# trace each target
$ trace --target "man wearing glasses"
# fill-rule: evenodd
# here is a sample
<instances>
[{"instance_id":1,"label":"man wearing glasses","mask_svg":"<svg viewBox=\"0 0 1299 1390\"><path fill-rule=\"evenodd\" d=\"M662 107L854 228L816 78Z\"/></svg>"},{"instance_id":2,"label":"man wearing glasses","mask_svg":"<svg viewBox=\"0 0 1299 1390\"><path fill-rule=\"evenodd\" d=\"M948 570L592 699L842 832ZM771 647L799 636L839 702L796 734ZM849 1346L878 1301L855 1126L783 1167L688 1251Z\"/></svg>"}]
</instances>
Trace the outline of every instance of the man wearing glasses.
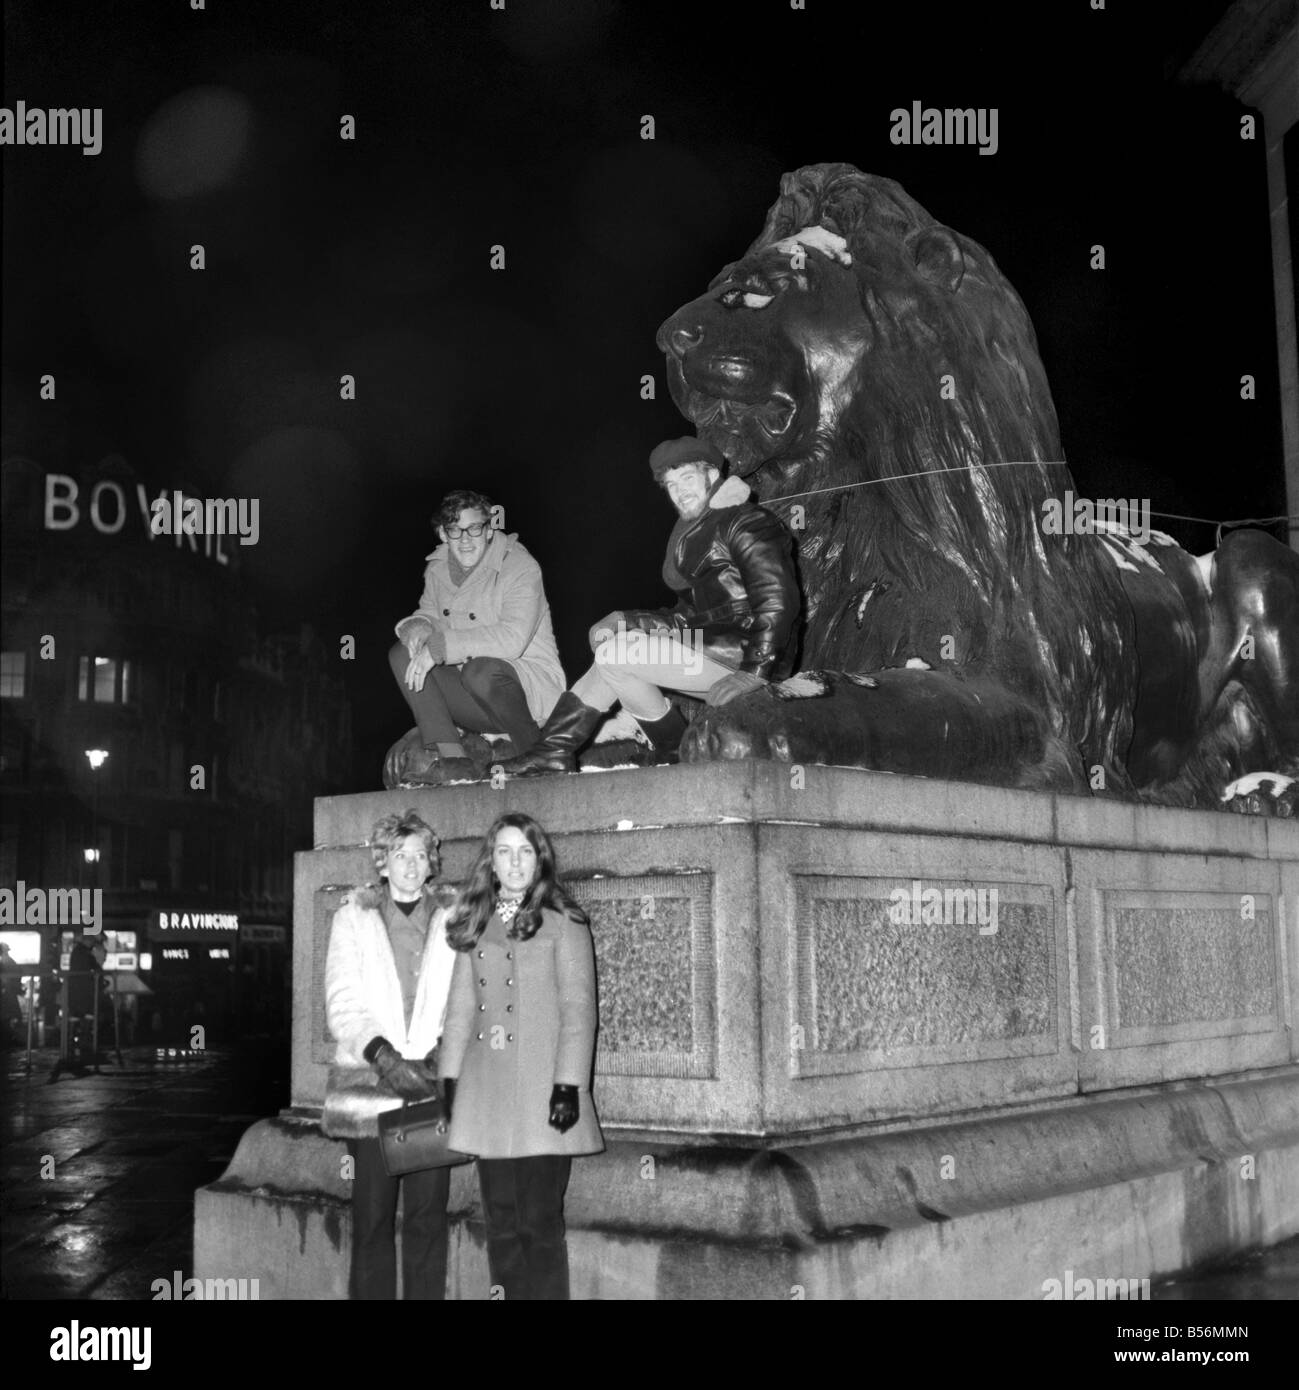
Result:
<instances>
[{"instance_id":1,"label":"man wearing glasses","mask_svg":"<svg viewBox=\"0 0 1299 1390\"><path fill-rule=\"evenodd\" d=\"M545 720L565 687L539 565L514 535L493 529L494 505L483 493L458 489L445 496L432 520L442 543L427 558L423 596L415 613L396 624L397 643L390 650L390 664L417 723L423 747L405 761L401 780L439 784L483 775L461 744L461 731L507 733L517 754L527 751L539 738L539 722Z\"/></svg>"}]
</instances>

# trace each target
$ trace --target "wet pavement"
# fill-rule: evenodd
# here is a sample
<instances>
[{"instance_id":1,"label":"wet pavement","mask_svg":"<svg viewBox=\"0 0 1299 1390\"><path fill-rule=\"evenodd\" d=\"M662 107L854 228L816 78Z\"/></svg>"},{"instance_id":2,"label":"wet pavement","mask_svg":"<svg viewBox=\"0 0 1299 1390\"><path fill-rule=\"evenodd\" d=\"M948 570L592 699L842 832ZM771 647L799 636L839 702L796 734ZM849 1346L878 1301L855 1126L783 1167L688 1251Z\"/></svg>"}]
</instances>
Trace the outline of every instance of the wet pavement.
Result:
<instances>
[{"instance_id":1,"label":"wet pavement","mask_svg":"<svg viewBox=\"0 0 1299 1390\"><path fill-rule=\"evenodd\" d=\"M266 1038L245 1041L237 1048L159 1062L152 1047L123 1050L123 1066L101 1062L101 1073L46 1082L58 1054L51 1049L34 1052L30 1078L23 1051L5 1052L0 1129L0 1297L8 1299L149 1299L152 1280L192 1274L193 1195L221 1174L248 1126L288 1104L288 1042Z\"/></svg>"},{"instance_id":2,"label":"wet pavement","mask_svg":"<svg viewBox=\"0 0 1299 1390\"><path fill-rule=\"evenodd\" d=\"M153 1280L192 1275L193 1192L221 1176L246 1128L287 1105L289 1060L287 1039L246 1039L236 1048L160 1061L151 1047L126 1050L122 1067L103 1061L101 1073L46 1082L56 1059L55 1050L39 1050L29 1079L22 1051L4 1053L0 1155L0 1297L8 1299L149 1299ZM1243 1257L1222 1269L1201 1271L1152 1285L1151 1301L1250 1300L1299 1300L1299 1237L1268 1250Z\"/></svg>"},{"instance_id":3,"label":"wet pavement","mask_svg":"<svg viewBox=\"0 0 1299 1390\"><path fill-rule=\"evenodd\" d=\"M1150 1301L1200 1301L1204 1300L1299 1301L1299 1236L1266 1250L1247 1255L1216 1269L1205 1270L1152 1284Z\"/></svg>"}]
</instances>

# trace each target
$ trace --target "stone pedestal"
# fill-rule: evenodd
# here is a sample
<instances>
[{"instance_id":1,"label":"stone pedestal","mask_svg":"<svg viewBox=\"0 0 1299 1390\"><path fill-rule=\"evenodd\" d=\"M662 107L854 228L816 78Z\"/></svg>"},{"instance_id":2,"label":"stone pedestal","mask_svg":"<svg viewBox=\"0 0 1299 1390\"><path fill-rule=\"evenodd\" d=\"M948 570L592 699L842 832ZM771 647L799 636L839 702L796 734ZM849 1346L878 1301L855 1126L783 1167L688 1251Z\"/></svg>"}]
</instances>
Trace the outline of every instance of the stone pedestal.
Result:
<instances>
[{"instance_id":1,"label":"stone pedestal","mask_svg":"<svg viewBox=\"0 0 1299 1390\"><path fill-rule=\"evenodd\" d=\"M317 1129L330 1051L321 996L329 923L342 889L373 876L364 841L376 816L414 804L442 835L446 877L462 876L488 823L505 809L528 810L551 832L566 882L592 915L601 1017L594 1094L610 1150L575 1163L567 1207L575 1297L1038 1296L1049 1278L1146 1278L1299 1231L1299 1076L1292 1015L1299 992L1299 826L1283 823L821 768L746 761L325 799L317 802L315 849L296 858L292 1112L253 1128L224 1178L198 1195L195 1273L202 1277L254 1276L282 1296L341 1297L346 1287L348 1200L335 1145ZM472 1168L455 1174L451 1291L481 1298L488 1289Z\"/></svg>"}]
</instances>

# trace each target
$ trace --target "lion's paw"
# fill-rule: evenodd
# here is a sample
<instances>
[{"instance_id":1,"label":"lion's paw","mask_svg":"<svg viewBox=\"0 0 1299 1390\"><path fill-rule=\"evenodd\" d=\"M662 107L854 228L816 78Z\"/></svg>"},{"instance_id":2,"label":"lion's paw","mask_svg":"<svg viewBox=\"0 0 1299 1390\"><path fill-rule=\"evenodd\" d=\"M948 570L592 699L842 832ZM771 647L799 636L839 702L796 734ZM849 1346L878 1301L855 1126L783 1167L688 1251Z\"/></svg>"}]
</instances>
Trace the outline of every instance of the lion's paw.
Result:
<instances>
[{"instance_id":1,"label":"lion's paw","mask_svg":"<svg viewBox=\"0 0 1299 1390\"><path fill-rule=\"evenodd\" d=\"M1223 790L1220 799L1227 809L1237 814L1265 815L1280 818L1293 818L1299 811L1299 779L1275 772L1258 772L1236 779Z\"/></svg>"},{"instance_id":2,"label":"lion's paw","mask_svg":"<svg viewBox=\"0 0 1299 1390\"><path fill-rule=\"evenodd\" d=\"M755 751L752 731L738 726L730 720L719 717L711 709L708 714L696 720L687 730L680 747L681 762L715 761L746 758L763 755Z\"/></svg>"},{"instance_id":3,"label":"lion's paw","mask_svg":"<svg viewBox=\"0 0 1299 1390\"><path fill-rule=\"evenodd\" d=\"M799 694L787 691L773 700L777 688L773 686L733 700L722 707L705 707L689 725L681 746L681 761L692 762L753 758L792 762L825 762L821 721L808 719L808 714L822 705L818 697L829 693L820 676L808 681Z\"/></svg>"}]
</instances>

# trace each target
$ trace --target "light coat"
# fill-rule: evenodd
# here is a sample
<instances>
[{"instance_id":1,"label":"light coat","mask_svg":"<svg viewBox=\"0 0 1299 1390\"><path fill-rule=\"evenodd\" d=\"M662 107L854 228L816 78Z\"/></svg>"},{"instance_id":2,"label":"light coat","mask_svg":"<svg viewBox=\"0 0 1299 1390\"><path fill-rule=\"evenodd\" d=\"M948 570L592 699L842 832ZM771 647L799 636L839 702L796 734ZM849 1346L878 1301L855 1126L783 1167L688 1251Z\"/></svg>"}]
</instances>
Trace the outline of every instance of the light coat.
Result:
<instances>
[{"instance_id":1,"label":"light coat","mask_svg":"<svg viewBox=\"0 0 1299 1390\"><path fill-rule=\"evenodd\" d=\"M477 565L457 588L451 581L448 544L443 543L426 557L425 586L417 611L396 625L396 634L413 656L432 627L439 629L445 640L447 665L460 665L474 657L494 657L506 660L517 673L534 720L543 724L566 687L539 565L514 534L497 532Z\"/></svg>"},{"instance_id":2,"label":"light coat","mask_svg":"<svg viewBox=\"0 0 1299 1390\"><path fill-rule=\"evenodd\" d=\"M362 1054L372 1039L382 1035L406 1058L422 1062L439 1042L456 957L445 939L445 921L457 895L448 884L424 889L437 905L430 918L411 1017L407 1024L401 986L381 908L388 888L356 887L344 896L331 925L325 972L325 1007L329 1030L336 1041L334 1063L329 1072L322 1123L323 1132L331 1138L377 1138L377 1115L400 1106L403 1101L384 1085Z\"/></svg>"},{"instance_id":3,"label":"light coat","mask_svg":"<svg viewBox=\"0 0 1299 1390\"><path fill-rule=\"evenodd\" d=\"M594 950L590 929L560 912L545 909L540 930L528 941L511 940L495 915L473 949L457 955L439 1059L439 1076L457 1079L449 1142L452 1147L488 1160L552 1154L575 1156L603 1151L604 1143L590 1090L597 1020ZM564 1135L549 1125L551 1091L556 1083L578 1088L579 1119Z\"/></svg>"}]
</instances>

